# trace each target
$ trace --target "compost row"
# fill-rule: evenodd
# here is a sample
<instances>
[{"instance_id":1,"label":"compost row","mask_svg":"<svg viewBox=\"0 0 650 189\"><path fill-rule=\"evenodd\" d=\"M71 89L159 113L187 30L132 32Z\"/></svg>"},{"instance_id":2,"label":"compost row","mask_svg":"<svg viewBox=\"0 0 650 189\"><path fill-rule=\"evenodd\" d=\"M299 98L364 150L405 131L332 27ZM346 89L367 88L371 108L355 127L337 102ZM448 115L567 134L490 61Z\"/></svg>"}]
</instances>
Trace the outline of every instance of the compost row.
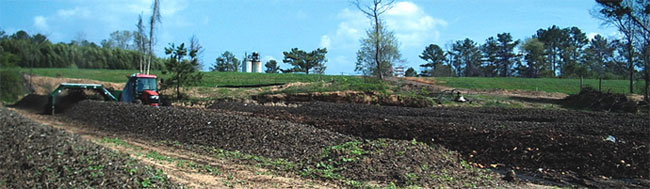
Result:
<instances>
[{"instance_id":1,"label":"compost row","mask_svg":"<svg viewBox=\"0 0 650 189\"><path fill-rule=\"evenodd\" d=\"M63 116L80 121L104 130L157 140L164 140L177 141L184 144L209 146L229 150L275 158L282 158L296 161L304 157L309 157L320 154L320 149L353 140L353 138L334 132L305 125L284 121L257 118L252 116L225 115L221 113L201 111L194 109L167 107L160 107L142 106L124 103L93 101L88 100L79 102L65 112Z\"/></svg>"},{"instance_id":2,"label":"compost row","mask_svg":"<svg viewBox=\"0 0 650 189\"><path fill-rule=\"evenodd\" d=\"M0 107L0 150L0 188L52 188L57 187L68 188L84 188L90 186L102 188L133 188L142 187L142 183L146 180L150 187L173 188L178 186L168 181L166 176L149 167L143 165L132 159L128 155L118 153L82 139L77 135L70 134L62 130L35 123L15 112Z\"/></svg>"},{"instance_id":3,"label":"compost row","mask_svg":"<svg viewBox=\"0 0 650 189\"><path fill-rule=\"evenodd\" d=\"M604 113L600 112L593 113L557 110L488 108L415 108L380 106L357 104L342 104L318 102L302 103L297 107L269 106L222 102L215 104L210 108L225 112L238 112L257 116L306 124L348 135L369 139L384 138L425 141L429 143L441 144L450 149L458 151L468 160L486 166L493 166L509 168L560 177L570 175L582 177L597 177L604 176L618 178L631 178L648 179L648 168L650 164L648 147L650 138L650 122L645 115Z\"/></svg>"},{"instance_id":4,"label":"compost row","mask_svg":"<svg viewBox=\"0 0 650 189\"><path fill-rule=\"evenodd\" d=\"M208 110L170 107L154 107L122 103L91 101L81 101L62 114L62 118L81 122L88 126L120 135L155 140L176 141L190 148L197 146L206 146L274 158L283 158L298 164L294 171L301 172L309 177L319 178L350 179L358 181L376 181L386 184L393 183L401 186L416 185L428 187L456 187L466 184L476 186L504 186L498 174L483 170L470 169L459 162L460 154L437 145L433 147L417 142L390 139L374 140L362 140L336 132L308 125L285 121L260 118L250 115L242 115L226 114Z\"/></svg>"}]
</instances>

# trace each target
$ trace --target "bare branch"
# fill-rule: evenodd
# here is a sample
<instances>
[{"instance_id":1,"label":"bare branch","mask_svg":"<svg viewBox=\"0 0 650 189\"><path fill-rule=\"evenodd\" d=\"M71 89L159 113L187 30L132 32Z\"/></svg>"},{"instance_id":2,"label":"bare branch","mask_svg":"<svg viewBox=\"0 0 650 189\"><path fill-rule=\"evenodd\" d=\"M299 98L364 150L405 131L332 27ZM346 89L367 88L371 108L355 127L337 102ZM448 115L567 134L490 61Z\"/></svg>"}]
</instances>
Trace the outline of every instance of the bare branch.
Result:
<instances>
[{"instance_id":1,"label":"bare branch","mask_svg":"<svg viewBox=\"0 0 650 189\"><path fill-rule=\"evenodd\" d=\"M364 8L361 7L361 5L360 0L354 0L356 1L352 2L357 8L359 10L368 16L371 17L373 14L368 11L366 11L366 9L371 10L372 10L372 8L368 6L367 6Z\"/></svg>"}]
</instances>

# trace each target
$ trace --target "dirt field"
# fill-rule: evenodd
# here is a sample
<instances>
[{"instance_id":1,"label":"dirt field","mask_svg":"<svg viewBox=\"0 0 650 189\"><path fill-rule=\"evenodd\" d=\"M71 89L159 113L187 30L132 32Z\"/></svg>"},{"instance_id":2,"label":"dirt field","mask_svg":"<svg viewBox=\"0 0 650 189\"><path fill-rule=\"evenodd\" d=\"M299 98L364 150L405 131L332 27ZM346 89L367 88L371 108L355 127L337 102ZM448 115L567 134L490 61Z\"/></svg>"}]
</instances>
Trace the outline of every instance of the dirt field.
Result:
<instances>
[{"instance_id":1,"label":"dirt field","mask_svg":"<svg viewBox=\"0 0 650 189\"><path fill-rule=\"evenodd\" d=\"M190 149L184 148L175 143L165 141L155 142L136 137L129 137L90 126L62 117L38 114L20 109L16 111L28 117L28 118L55 128L61 129L71 133L79 134L84 139L113 150L130 155L130 157L147 165L164 171L172 182L178 183L191 188L318 188L330 188L336 186L335 184L308 179L289 174L283 174L259 167L254 164L249 164L240 159L226 158L209 154L193 152L204 150L199 148ZM86 186L94 186L90 184Z\"/></svg>"},{"instance_id":2,"label":"dirt field","mask_svg":"<svg viewBox=\"0 0 650 189\"><path fill-rule=\"evenodd\" d=\"M502 186L508 184L500 180L500 176L489 171L476 169L464 164L457 158L461 155L438 146L430 146L408 140L393 140L389 139L369 141L308 125L298 124L292 122L264 119L247 116L227 114L198 109L138 106L130 104L89 101L82 101L59 116L83 123L91 127L123 136L128 136L155 141L167 140L177 142L185 146L201 146L242 152L247 154L289 161L288 166L274 166L277 168L312 178L328 180L347 180L353 183L345 186L353 186L358 182L385 185L395 184L399 186L417 185L426 187L445 186Z\"/></svg>"},{"instance_id":3,"label":"dirt field","mask_svg":"<svg viewBox=\"0 0 650 189\"><path fill-rule=\"evenodd\" d=\"M122 153L107 149L101 146L82 139L77 135L70 134L62 130L39 124L3 107L0 107L0 137L3 141L0 145L0 188L37 188L72 187L70 188L93 186L103 188L133 188L148 187L175 188L180 186L169 181L164 173L143 164Z\"/></svg>"},{"instance_id":4,"label":"dirt field","mask_svg":"<svg viewBox=\"0 0 650 189\"><path fill-rule=\"evenodd\" d=\"M377 186L470 187L540 187L527 182L548 185L578 187L650 187L649 173L650 161L650 121L643 115L635 114L594 113L558 110L502 108L460 108L448 107L426 108L310 102L287 105L266 106L240 103L217 103L206 109L171 107L153 107L111 102L87 101L72 104L56 116L38 115L40 107L44 105L44 96L30 95L15 105L27 115L42 122L53 122L59 128L86 136L91 140L112 149L127 153L142 162L165 170L174 182L197 187L354 187ZM129 145L103 144L114 137ZM505 182L511 170L521 182ZM163 155L157 159L148 156L152 151ZM188 162L195 162L200 168L183 166ZM277 176L267 177L267 172Z\"/></svg>"},{"instance_id":5,"label":"dirt field","mask_svg":"<svg viewBox=\"0 0 650 189\"><path fill-rule=\"evenodd\" d=\"M387 138L406 140L414 139L433 144L441 144L450 149L458 151L469 161L477 163L482 167L494 167L505 170L513 169L529 175L569 185L587 186L596 187L625 185L633 187L650 186L648 179L650 132L650 122L645 116L632 114L588 113L568 111L529 109L477 108L412 108L349 104L317 103L300 104L292 107L246 105L234 103L222 103L213 105L212 109L220 111L295 122L306 124L348 135L361 137L366 139Z\"/></svg>"}]
</instances>

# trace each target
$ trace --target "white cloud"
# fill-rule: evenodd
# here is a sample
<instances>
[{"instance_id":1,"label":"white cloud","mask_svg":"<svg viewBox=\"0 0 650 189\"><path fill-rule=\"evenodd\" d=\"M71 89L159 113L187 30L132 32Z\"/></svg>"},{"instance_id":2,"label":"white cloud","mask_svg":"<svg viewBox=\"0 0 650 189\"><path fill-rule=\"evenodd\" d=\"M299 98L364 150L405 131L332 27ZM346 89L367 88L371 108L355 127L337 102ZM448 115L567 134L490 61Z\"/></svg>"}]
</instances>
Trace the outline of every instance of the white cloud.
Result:
<instances>
[{"instance_id":1,"label":"white cloud","mask_svg":"<svg viewBox=\"0 0 650 189\"><path fill-rule=\"evenodd\" d=\"M404 46L422 46L428 43L431 43L431 40L438 40L440 36L439 28L447 26L447 22L442 19L432 17L425 12L414 3L405 1L396 3L394 7L386 12L386 22L390 29L394 30L397 38Z\"/></svg>"},{"instance_id":2,"label":"white cloud","mask_svg":"<svg viewBox=\"0 0 650 189\"><path fill-rule=\"evenodd\" d=\"M591 32L587 34L587 38L590 40L591 40L597 35L599 35L599 33Z\"/></svg>"},{"instance_id":3,"label":"white cloud","mask_svg":"<svg viewBox=\"0 0 650 189\"><path fill-rule=\"evenodd\" d=\"M329 36L328 35L325 35L321 36L321 38L320 47L324 48L328 48L329 49L331 44L331 40Z\"/></svg>"},{"instance_id":4,"label":"white cloud","mask_svg":"<svg viewBox=\"0 0 650 189\"><path fill-rule=\"evenodd\" d=\"M49 25L48 25L46 17L42 16L36 16L35 18L34 16L34 21L33 25L38 29L44 31L45 31L49 29Z\"/></svg>"},{"instance_id":5,"label":"white cloud","mask_svg":"<svg viewBox=\"0 0 650 189\"><path fill-rule=\"evenodd\" d=\"M60 9L57 11L57 15L62 18L66 18L78 16L83 17L85 18L90 16L91 13L90 12L87 8L83 7L76 7L73 9Z\"/></svg>"},{"instance_id":6,"label":"white cloud","mask_svg":"<svg viewBox=\"0 0 650 189\"><path fill-rule=\"evenodd\" d=\"M410 15L418 12L419 10L419 8L414 4L410 2L397 2L391 9L387 11L388 14L393 15Z\"/></svg>"},{"instance_id":7,"label":"white cloud","mask_svg":"<svg viewBox=\"0 0 650 189\"><path fill-rule=\"evenodd\" d=\"M413 51L415 48L419 52L425 45L437 42L440 36L440 30L448 25L445 20L431 16L421 8L414 3L406 1L394 3L393 8L386 12L382 17L387 25L389 30L393 31L399 42L401 51ZM371 25L371 20L363 13L355 8L345 8L338 13L337 17L340 21L335 31L331 31L321 36L320 46L328 46L328 51L334 54L341 54L331 59L328 64L328 69L337 70L350 70L350 72L345 74L353 74L355 58L354 52L358 51L360 39L366 37L366 33Z\"/></svg>"},{"instance_id":8,"label":"white cloud","mask_svg":"<svg viewBox=\"0 0 650 189\"><path fill-rule=\"evenodd\" d=\"M89 40L97 41L106 38L110 32L117 30L130 30L134 29L134 25L137 21L137 15L142 13L145 21L151 13L151 8L152 0L128 0L130 1L119 0L115 1L103 1L100 3L92 1L74 1L72 6L60 9L49 15L43 15L34 17L33 22L33 27L43 32L48 32L53 36L64 36L72 34L61 34L56 32L62 27L68 26L71 24L76 25L77 23L92 22L97 25L101 25L103 27L89 27L81 24L76 30L82 32L89 32ZM181 12L187 9L188 3L184 1L174 0L163 0L161 3L161 15L166 27L187 27L191 26L191 22L182 16L177 16ZM205 19L200 20L204 23L208 24L209 20L206 16ZM175 39L171 36L170 39Z\"/></svg>"},{"instance_id":9,"label":"white cloud","mask_svg":"<svg viewBox=\"0 0 650 189\"><path fill-rule=\"evenodd\" d=\"M346 7L343 11L338 14L338 18L344 20L343 22L339 23L336 33L337 37L345 38L342 40L349 40L351 37L354 41L358 41L362 37L364 36L364 32L369 25L367 18L362 12L358 11L352 11Z\"/></svg>"},{"instance_id":10,"label":"white cloud","mask_svg":"<svg viewBox=\"0 0 650 189\"><path fill-rule=\"evenodd\" d=\"M87 6L90 11L94 13L102 13L97 15L97 19L103 22L108 26L109 30L119 30L124 29L125 24L125 19L129 19L129 23L137 23L137 15L142 14L144 20L147 20L151 14L152 8L152 0L139 0L121 1L106 1L101 4L85 3L79 3L82 5ZM187 8L188 3L184 1L172 0L162 0L160 6L161 10L160 11L162 19L164 24L173 27L187 27L190 22L187 21L175 16L176 15ZM132 24L128 24L129 28Z\"/></svg>"},{"instance_id":11,"label":"white cloud","mask_svg":"<svg viewBox=\"0 0 650 189\"><path fill-rule=\"evenodd\" d=\"M393 8L387 11L383 17L390 30L394 31L395 35L403 47L420 47L439 39L440 35L440 29L446 27L448 23L442 19L432 17L414 3L406 1L394 3ZM370 25L370 21L366 15L356 9L352 10L345 8L337 16L341 21L338 26L336 32L325 35L329 40L329 46L333 48L341 48L346 49L358 47L358 41L366 35L366 31ZM321 46L323 46L323 37L321 37Z\"/></svg>"},{"instance_id":12,"label":"white cloud","mask_svg":"<svg viewBox=\"0 0 650 189\"><path fill-rule=\"evenodd\" d=\"M321 36L320 43L320 47L328 48L328 52L336 49L341 50L350 50L358 47L358 42L360 38L364 36L365 32L364 32L369 25L367 18L359 11L353 11L347 8L346 8L337 14L337 18L342 21L338 25L336 31L330 32L326 34Z\"/></svg>"}]
</instances>

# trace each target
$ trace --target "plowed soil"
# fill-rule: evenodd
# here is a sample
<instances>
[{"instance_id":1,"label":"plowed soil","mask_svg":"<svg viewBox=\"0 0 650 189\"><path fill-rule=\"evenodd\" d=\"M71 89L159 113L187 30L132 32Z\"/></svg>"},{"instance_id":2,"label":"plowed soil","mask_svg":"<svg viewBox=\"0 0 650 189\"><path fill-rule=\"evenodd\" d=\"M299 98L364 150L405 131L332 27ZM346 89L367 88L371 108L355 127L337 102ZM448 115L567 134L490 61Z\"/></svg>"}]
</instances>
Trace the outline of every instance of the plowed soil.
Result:
<instances>
[{"instance_id":1,"label":"plowed soil","mask_svg":"<svg viewBox=\"0 0 650 189\"><path fill-rule=\"evenodd\" d=\"M648 149L650 142L650 121L646 115L603 113L532 109L474 108L413 108L315 102L301 104L296 107L246 105L238 103L217 103L212 108L220 111L288 121L306 124L338 133L370 139L385 138L425 141L435 144L441 144L450 149L458 151L469 161L478 163L482 166L517 170L524 173L570 185L600 187L613 187L623 185L631 187L650 187L649 179L650 153Z\"/></svg>"},{"instance_id":2,"label":"plowed soil","mask_svg":"<svg viewBox=\"0 0 650 189\"><path fill-rule=\"evenodd\" d=\"M375 182L385 185L392 183L402 186L417 185L428 187L445 186L449 187L470 186L502 186L508 184L500 180L500 176L489 171L470 168L459 160L460 155L437 145L432 147L418 142L388 139L380 141L368 141L355 137L324 129L320 129L313 126L278 120L264 119L248 116L225 114L207 110L166 107L154 107L112 102L81 101L59 116L84 123L95 128L125 136L129 136L152 140L177 141L182 144L207 146L267 157L286 159L296 163L295 171L307 176L324 179L351 179L356 181Z\"/></svg>"},{"instance_id":3,"label":"plowed soil","mask_svg":"<svg viewBox=\"0 0 650 189\"><path fill-rule=\"evenodd\" d=\"M166 107L154 107L114 102L88 101L81 101L62 114L64 116L118 133L131 134L157 140L171 140L189 144L195 144L215 147L233 151L237 150L248 153L268 157L295 160L299 157L309 157L320 153L320 149L353 140L353 138L342 134L316 128L312 126L298 124L284 121L280 121L200 111L195 109Z\"/></svg>"},{"instance_id":4,"label":"plowed soil","mask_svg":"<svg viewBox=\"0 0 650 189\"><path fill-rule=\"evenodd\" d=\"M168 188L181 187L169 182L164 174L141 164L125 155L102 147L91 142L86 141L77 136L58 129L36 123L14 112L0 106L0 152L0 188L85 188L89 187L110 188L130 188L151 187Z\"/></svg>"},{"instance_id":5,"label":"plowed soil","mask_svg":"<svg viewBox=\"0 0 650 189\"><path fill-rule=\"evenodd\" d=\"M630 100L623 94L619 94L607 92L601 92L595 89L591 88L584 88L577 94L571 95L564 99L564 103L569 107L577 108L588 109L595 111L625 112L635 113L638 111L637 102Z\"/></svg>"},{"instance_id":6,"label":"plowed soil","mask_svg":"<svg viewBox=\"0 0 650 189\"><path fill-rule=\"evenodd\" d=\"M611 187L650 187L648 178L650 134L650 122L645 115L597 112L593 113L557 110L485 108L415 108L353 104L341 104L318 102L303 103L289 107L275 106L271 107L239 103L216 103L209 109L198 109L142 106L113 102L81 101L60 114L61 118L73 120L109 133L154 141L175 141L188 146L206 146L298 162L295 172L322 178L348 178L365 182L394 183L400 186L417 185L428 187L504 186L493 173L478 171L467 166L494 168L498 171L515 170L521 178L530 176L551 181L563 186ZM422 146L418 141L430 144Z\"/></svg>"}]
</instances>

